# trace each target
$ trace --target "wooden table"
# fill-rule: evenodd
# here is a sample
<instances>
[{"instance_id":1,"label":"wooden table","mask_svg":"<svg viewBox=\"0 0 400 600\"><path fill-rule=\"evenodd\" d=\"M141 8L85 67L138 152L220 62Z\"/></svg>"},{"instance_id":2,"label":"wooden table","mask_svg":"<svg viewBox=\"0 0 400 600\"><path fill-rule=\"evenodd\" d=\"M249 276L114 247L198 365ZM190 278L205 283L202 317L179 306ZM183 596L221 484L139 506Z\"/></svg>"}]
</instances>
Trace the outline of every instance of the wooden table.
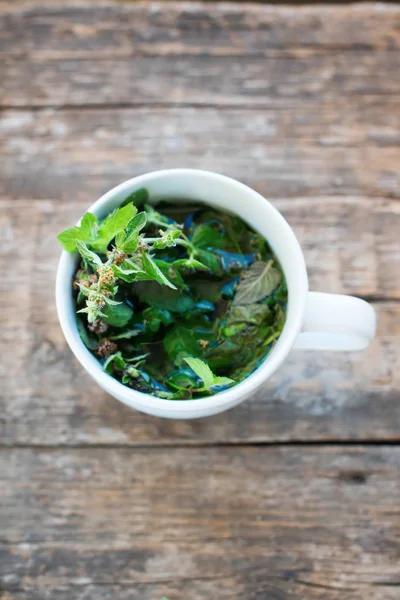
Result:
<instances>
[{"instance_id":1,"label":"wooden table","mask_svg":"<svg viewBox=\"0 0 400 600\"><path fill-rule=\"evenodd\" d=\"M165 595L173 600L393 600L400 595L400 320L399 47L400 7L392 4L286 6L257 4L76 2L16 0L0 3L1 105L1 313L2 325L0 491L0 563L2 600L158 600ZM98 196L119 182L146 171L179 165L220 171L245 182L272 200L288 219L303 246L309 269L311 288L358 295L373 303L378 315L378 339L363 354L296 353L252 400L218 417L178 423L146 416L124 407L95 386L67 348L55 315L53 288L59 249L54 236L75 221Z\"/></svg>"}]
</instances>

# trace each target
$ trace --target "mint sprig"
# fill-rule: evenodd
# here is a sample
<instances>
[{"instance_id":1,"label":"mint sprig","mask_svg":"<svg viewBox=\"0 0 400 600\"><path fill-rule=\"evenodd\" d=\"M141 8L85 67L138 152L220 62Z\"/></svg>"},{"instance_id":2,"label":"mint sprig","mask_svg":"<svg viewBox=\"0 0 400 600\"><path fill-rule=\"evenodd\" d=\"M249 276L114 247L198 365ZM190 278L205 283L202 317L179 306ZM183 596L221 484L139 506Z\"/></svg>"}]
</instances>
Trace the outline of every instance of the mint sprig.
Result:
<instances>
[{"instance_id":1,"label":"mint sprig","mask_svg":"<svg viewBox=\"0 0 400 600\"><path fill-rule=\"evenodd\" d=\"M81 293L86 299L86 306L77 312L88 314L88 322L92 323L98 318L115 327L124 327L134 313L130 307L112 299L118 291L118 279L130 283L143 280L153 280L172 289L177 288L156 264L150 252L160 243L160 248L164 248L172 243L179 237L181 231L163 233L150 244L146 243L139 232L145 227L147 219L146 212L137 213L136 207L131 202L114 211L99 223L96 217L90 213L85 213L80 225L66 230L57 236L64 249L70 252L79 251L85 265L89 265L95 272L96 280L89 285L80 284ZM109 252L108 247L114 239L115 245ZM104 263L101 256L107 254L107 259Z\"/></svg>"},{"instance_id":2,"label":"mint sprig","mask_svg":"<svg viewBox=\"0 0 400 600\"><path fill-rule=\"evenodd\" d=\"M236 382L234 380L227 377L218 376L214 375L214 374L206 362L198 358L188 357L183 359L188 365L191 369L202 381L203 385L196 390L201 391L205 390L209 391L212 387L217 386L225 386Z\"/></svg>"},{"instance_id":3,"label":"mint sprig","mask_svg":"<svg viewBox=\"0 0 400 600\"><path fill-rule=\"evenodd\" d=\"M105 220L99 226L96 238L91 244L92 249L104 254L107 252L109 244L120 231L124 231L133 217L134 217L137 212L136 208L131 202L121 208L117 209L107 216Z\"/></svg>"},{"instance_id":4,"label":"mint sprig","mask_svg":"<svg viewBox=\"0 0 400 600\"><path fill-rule=\"evenodd\" d=\"M57 236L58 239L64 249L68 252L73 252L77 250L76 242L81 241L88 244L96 239L97 231L98 221L96 216L88 212L82 217L80 225L66 229Z\"/></svg>"}]
</instances>

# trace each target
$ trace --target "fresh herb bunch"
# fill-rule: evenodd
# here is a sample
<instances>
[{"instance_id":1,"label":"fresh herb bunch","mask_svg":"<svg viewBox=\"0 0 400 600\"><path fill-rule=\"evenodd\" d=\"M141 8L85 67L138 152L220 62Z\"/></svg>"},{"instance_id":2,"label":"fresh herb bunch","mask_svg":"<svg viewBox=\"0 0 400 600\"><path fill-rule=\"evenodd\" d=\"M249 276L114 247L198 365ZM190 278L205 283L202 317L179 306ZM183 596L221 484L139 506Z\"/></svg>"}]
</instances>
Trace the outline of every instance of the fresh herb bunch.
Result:
<instances>
[{"instance_id":1,"label":"fresh herb bunch","mask_svg":"<svg viewBox=\"0 0 400 600\"><path fill-rule=\"evenodd\" d=\"M63 231L58 238L64 249L70 252L79 252L81 259L73 279L73 289L76 296L78 329L86 347L100 359L106 372L133 389L167 399L188 399L215 394L241 381L253 372L265 358L282 331L285 321L287 298L286 282L280 265L264 238L250 229L239 217L220 212L203 205L163 202L155 209L147 203L149 194L143 189L130 195L119 208L100 221L92 213L86 213L78 226Z\"/></svg>"}]
</instances>

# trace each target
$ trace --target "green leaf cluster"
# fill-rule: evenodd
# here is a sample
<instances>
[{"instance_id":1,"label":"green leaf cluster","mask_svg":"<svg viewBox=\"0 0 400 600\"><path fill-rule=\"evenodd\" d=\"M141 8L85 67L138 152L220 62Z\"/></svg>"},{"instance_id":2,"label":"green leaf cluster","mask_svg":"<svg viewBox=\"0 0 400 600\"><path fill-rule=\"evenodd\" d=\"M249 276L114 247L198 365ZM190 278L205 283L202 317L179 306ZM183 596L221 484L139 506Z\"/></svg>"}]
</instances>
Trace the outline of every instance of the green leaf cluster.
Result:
<instances>
[{"instance_id":1,"label":"green leaf cluster","mask_svg":"<svg viewBox=\"0 0 400 600\"><path fill-rule=\"evenodd\" d=\"M239 217L198 205L163 202L155 208L147 204L148 194L146 190L138 190L126 198L117 209L102 220L87 212L79 225L63 231L58 238L64 249L79 254L78 266L73 283L77 307L77 324L83 343L102 361L105 371L125 385L167 400L188 400L217 393L239 382L252 373L267 356L283 329L286 315L287 293L286 282L281 268L266 240L252 230Z\"/></svg>"}]
</instances>

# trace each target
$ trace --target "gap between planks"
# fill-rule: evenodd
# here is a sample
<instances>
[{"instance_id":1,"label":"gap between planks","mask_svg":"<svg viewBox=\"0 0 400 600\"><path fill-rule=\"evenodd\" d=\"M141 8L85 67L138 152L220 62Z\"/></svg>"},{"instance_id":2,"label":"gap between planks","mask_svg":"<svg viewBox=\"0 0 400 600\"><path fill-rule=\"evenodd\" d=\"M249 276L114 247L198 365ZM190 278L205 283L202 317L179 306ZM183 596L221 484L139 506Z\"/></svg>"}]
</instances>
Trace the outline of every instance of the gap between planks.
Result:
<instances>
[{"instance_id":1,"label":"gap between planks","mask_svg":"<svg viewBox=\"0 0 400 600\"><path fill-rule=\"evenodd\" d=\"M335 448L349 448L378 447L382 448L387 447L400 447L400 437L392 439L383 439L364 440L355 438L346 440L335 439L319 440L304 440L268 441L254 441L248 442L240 440L227 442L209 441L196 441L192 443L187 440L156 443L133 443L129 442L125 444L117 443L64 443L52 444L20 443L4 444L0 443L0 451L13 449L41 451L56 450L64 448L71 450L89 449L92 450L123 450L136 449L141 450L152 449L154 450L188 448L192 449L213 448L225 449L234 448L269 448L273 449L280 448L310 448L323 450L328 447Z\"/></svg>"},{"instance_id":2,"label":"gap between planks","mask_svg":"<svg viewBox=\"0 0 400 600\"><path fill-rule=\"evenodd\" d=\"M161 102L149 100L148 101L128 102L113 102L93 103L89 102L81 103L43 104L0 104L0 113L9 111L18 112L32 111L33 112L47 112L52 111L60 113L70 111L80 111L129 110L152 109L157 110L186 109L228 111L231 110L256 112L262 109L273 112L284 112L288 110L298 108L298 104L293 103L293 106L276 104L272 107L270 102L256 104L252 103L246 104L231 102L217 103L219 102ZM362 95L363 100L374 99L379 100L380 94L376 92ZM400 95L396 92L383 91L381 95L398 99ZM356 98L360 96L354 92L353 97ZM310 110L314 110L314 106L310 105ZM305 99L300 97L301 100Z\"/></svg>"},{"instance_id":3,"label":"gap between planks","mask_svg":"<svg viewBox=\"0 0 400 600\"><path fill-rule=\"evenodd\" d=\"M268 5L280 7L291 6L308 6L319 5L321 6L361 4L374 4L374 2L369 2L365 0L252 0L246 5ZM51 0L47 4L56 6L62 4L65 9L69 7L99 5L98 0L86 0L83 2L80 0ZM13 0L13 9L20 7L40 6L44 4L43 0ZM154 0L108 0L108 4L124 5L143 4L154 4ZM197 0L167 0L158 0L162 4L176 4L189 5L198 3ZM218 0L201 0L201 2L211 6L221 4ZM244 0L225 0L222 4L242 4ZM8 8L10 0L0 0L0 8ZM385 0L383 4L398 4L398 0Z\"/></svg>"}]
</instances>

